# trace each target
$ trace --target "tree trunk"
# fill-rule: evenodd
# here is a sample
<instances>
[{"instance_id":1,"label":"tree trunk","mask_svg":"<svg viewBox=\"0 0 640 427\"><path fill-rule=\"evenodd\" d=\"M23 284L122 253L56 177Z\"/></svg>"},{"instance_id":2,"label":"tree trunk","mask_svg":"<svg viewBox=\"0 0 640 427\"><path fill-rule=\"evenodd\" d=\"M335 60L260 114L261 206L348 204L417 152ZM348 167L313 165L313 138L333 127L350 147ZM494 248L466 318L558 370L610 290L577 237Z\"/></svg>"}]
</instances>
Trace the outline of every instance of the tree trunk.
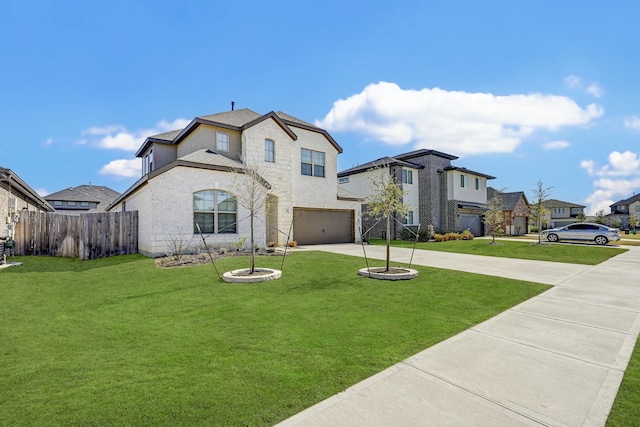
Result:
<instances>
[{"instance_id":1,"label":"tree trunk","mask_svg":"<svg viewBox=\"0 0 640 427\"><path fill-rule=\"evenodd\" d=\"M386 271L390 271L390 233L391 229L390 224L390 217L391 216L387 215L386 232Z\"/></svg>"},{"instance_id":2,"label":"tree trunk","mask_svg":"<svg viewBox=\"0 0 640 427\"><path fill-rule=\"evenodd\" d=\"M253 213L251 213L250 220L250 225L251 229L250 236L250 273L254 273L255 269L255 260L254 239L254 217Z\"/></svg>"}]
</instances>

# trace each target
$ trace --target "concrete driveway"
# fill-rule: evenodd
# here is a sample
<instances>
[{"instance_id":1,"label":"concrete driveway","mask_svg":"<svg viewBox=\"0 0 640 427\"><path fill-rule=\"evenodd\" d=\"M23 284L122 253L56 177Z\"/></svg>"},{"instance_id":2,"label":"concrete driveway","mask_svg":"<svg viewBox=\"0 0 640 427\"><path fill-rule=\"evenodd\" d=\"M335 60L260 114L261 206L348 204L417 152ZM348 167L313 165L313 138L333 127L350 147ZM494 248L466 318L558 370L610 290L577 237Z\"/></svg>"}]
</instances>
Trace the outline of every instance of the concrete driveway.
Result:
<instances>
[{"instance_id":1,"label":"concrete driveway","mask_svg":"<svg viewBox=\"0 0 640 427\"><path fill-rule=\"evenodd\" d=\"M498 264L494 257L453 254L434 251L417 251L413 258L413 264L430 266L551 284L553 288L445 341L423 351L282 422L280 426L441 426L445 425L474 426L603 426L606 421L640 330L640 248L631 247L629 251L597 266L587 266L501 258ZM306 248L363 257L361 245L316 245ZM392 248L392 259L397 262L409 262L411 249ZM384 259L384 247L367 246L367 257Z\"/></svg>"}]
</instances>

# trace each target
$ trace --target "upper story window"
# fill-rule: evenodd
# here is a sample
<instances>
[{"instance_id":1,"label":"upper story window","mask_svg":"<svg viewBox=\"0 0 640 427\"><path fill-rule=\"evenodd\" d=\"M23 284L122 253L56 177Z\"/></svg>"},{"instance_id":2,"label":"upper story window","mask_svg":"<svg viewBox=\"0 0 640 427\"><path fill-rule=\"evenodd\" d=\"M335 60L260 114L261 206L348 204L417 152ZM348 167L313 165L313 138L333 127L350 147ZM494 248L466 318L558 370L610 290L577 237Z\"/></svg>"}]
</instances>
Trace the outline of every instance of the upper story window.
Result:
<instances>
[{"instance_id":1,"label":"upper story window","mask_svg":"<svg viewBox=\"0 0 640 427\"><path fill-rule=\"evenodd\" d=\"M57 201L53 201L53 205L56 206L62 206L63 204L63 202L59 200L55 200Z\"/></svg>"},{"instance_id":2,"label":"upper story window","mask_svg":"<svg viewBox=\"0 0 640 427\"><path fill-rule=\"evenodd\" d=\"M339 180L339 184L344 184L349 183L349 177L340 177Z\"/></svg>"},{"instance_id":3,"label":"upper story window","mask_svg":"<svg viewBox=\"0 0 640 427\"><path fill-rule=\"evenodd\" d=\"M76 206L76 202L74 201L67 201L67 205L70 206Z\"/></svg>"},{"instance_id":4,"label":"upper story window","mask_svg":"<svg viewBox=\"0 0 640 427\"><path fill-rule=\"evenodd\" d=\"M81 206L84 207L89 207L89 202L87 202L83 201L82 203L81 201Z\"/></svg>"},{"instance_id":5,"label":"upper story window","mask_svg":"<svg viewBox=\"0 0 640 427\"><path fill-rule=\"evenodd\" d=\"M481 189L481 185L480 180L479 178L475 178L475 188L476 190L480 190Z\"/></svg>"},{"instance_id":6,"label":"upper story window","mask_svg":"<svg viewBox=\"0 0 640 427\"><path fill-rule=\"evenodd\" d=\"M402 171L402 182L405 184L413 184L413 171L404 169Z\"/></svg>"},{"instance_id":7,"label":"upper story window","mask_svg":"<svg viewBox=\"0 0 640 427\"><path fill-rule=\"evenodd\" d=\"M565 212L565 208L553 208L553 213L556 214L564 214Z\"/></svg>"},{"instance_id":8,"label":"upper story window","mask_svg":"<svg viewBox=\"0 0 640 427\"><path fill-rule=\"evenodd\" d=\"M216 150L221 151L228 152L229 150L229 134L224 132L216 132Z\"/></svg>"},{"instance_id":9,"label":"upper story window","mask_svg":"<svg viewBox=\"0 0 640 427\"><path fill-rule=\"evenodd\" d=\"M625 211L627 208L627 206L625 205L621 205L620 208L621 211Z\"/></svg>"},{"instance_id":10,"label":"upper story window","mask_svg":"<svg viewBox=\"0 0 640 427\"><path fill-rule=\"evenodd\" d=\"M635 205L635 212L640 212L640 204L636 204L638 205Z\"/></svg>"},{"instance_id":11,"label":"upper story window","mask_svg":"<svg viewBox=\"0 0 640 427\"><path fill-rule=\"evenodd\" d=\"M265 161L268 162L275 162L275 143L273 140L269 139L265 139Z\"/></svg>"},{"instance_id":12,"label":"upper story window","mask_svg":"<svg viewBox=\"0 0 640 427\"><path fill-rule=\"evenodd\" d=\"M153 149L151 149L143 156L142 167L142 174L145 175L150 172L153 171Z\"/></svg>"},{"instance_id":13,"label":"upper story window","mask_svg":"<svg viewBox=\"0 0 640 427\"><path fill-rule=\"evenodd\" d=\"M229 233L236 233L236 220L237 216L236 199L232 194L219 190L204 190L193 194L194 229L194 233L198 233L198 225L202 233L214 233L218 234Z\"/></svg>"},{"instance_id":14,"label":"upper story window","mask_svg":"<svg viewBox=\"0 0 640 427\"><path fill-rule=\"evenodd\" d=\"M463 188L465 188L469 186L468 181L468 176L466 175L460 175L460 186Z\"/></svg>"},{"instance_id":15,"label":"upper story window","mask_svg":"<svg viewBox=\"0 0 640 427\"><path fill-rule=\"evenodd\" d=\"M306 149L301 149L301 174L303 175L319 177L325 177L325 153Z\"/></svg>"}]
</instances>

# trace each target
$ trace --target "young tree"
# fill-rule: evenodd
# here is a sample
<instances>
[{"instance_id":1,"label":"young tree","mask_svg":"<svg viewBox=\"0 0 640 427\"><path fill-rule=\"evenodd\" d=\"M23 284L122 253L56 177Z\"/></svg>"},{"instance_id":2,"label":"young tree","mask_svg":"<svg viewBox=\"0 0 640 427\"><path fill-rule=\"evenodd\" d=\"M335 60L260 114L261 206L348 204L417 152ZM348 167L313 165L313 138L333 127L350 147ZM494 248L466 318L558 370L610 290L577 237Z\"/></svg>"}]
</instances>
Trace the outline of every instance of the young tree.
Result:
<instances>
[{"instance_id":1,"label":"young tree","mask_svg":"<svg viewBox=\"0 0 640 427\"><path fill-rule=\"evenodd\" d=\"M622 224L622 220L618 217L612 217L610 222L610 226L613 228L620 228L620 227Z\"/></svg>"},{"instance_id":2,"label":"young tree","mask_svg":"<svg viewBox=\"0 0 640 427\"><path fill-rule=\"evenodd\" d=\"M552 187L545 187L542 182L538 180L537 187L531 191L533 191L533 198L534 202L531 206L531 215L532 219L536 224L538 228L538 244L542 243L541 242L541 234L544 216L545 217L549 210L544 206L544 202L548 199L551 193Z\"/></svg>"},{"instance_id":3,"label":"young tree","mask_svg":"<svg viewBox=\"0 0 640 427\"><path fill-rule=\"evenodd\" d=\"M495 244L495 238L496 234L501 234L501 227L503 222L504 216L502 208L502 198L503 190L495 190L492 197L487 200L487 210L484 215L484 223L489 227L492 238L491 244Z\"/></svg>"},{"instance_id":4,"label":"young tree","mask_svg":"<svg viewBox=\"0 0 640 427\"><path fill-rule=\"evenodd\" d=\"M247 165L244 157L241 156L242 167L235 168L236 174L233 185L235 198L238 204L242 206L250 212L250 273L255 273L255 240L254 236L255 222L256 215L267 210L268 199L272 189L269 183L263 178L266 172L265 168L260 167L256 165Z\"/></svg>"},{"instance_id":5,"label":"young tree","mask_svg":"<svg viewBox=\"0 0 640 427\"><path fill-rule=\"evenodd\" d=\"M630 215L628 220L629 226L630 226L635 230L638 225L638 218L636 217L637 216L633 214L631 215Z\"/></svg>"},{"instance_id":6,"label":"young tree","mask_svg":"<svg viewBox=\"0 0 640 427\"><path fill-rule=\"evenodd\" d=\"M606 217L603 210L602 209L596 212L596 213L594 222L598 224L605 225L606 221Z\"/></svg>"},{"instance_id":7,"label":"young tree","mask_svg":"<svg viewBox=\"0 0 640 427\"><path fill-rule=\"evenodd\" d=\"M576 217L576 221L579 222L585 222L587 218L584 212L580 212Z\"/></svg>"},{"instance_id":8,"label":"young tree","mask_svg":"<svg viewBox=\"0 0 640 427\"><path fill-rule=\"evenodd\" d=\"M391 221L395 214L403 217L407 215L410 209L409 205L403 203L404 195L401 183L391 174L391 170L387 164L383 164L375 167L376 173L370 178L369 185L373 191L367 200L367 213L371 218L379 220L386 219L386 271L390 270L390 249L391 227Z\"/></svg>"}]
</instances>

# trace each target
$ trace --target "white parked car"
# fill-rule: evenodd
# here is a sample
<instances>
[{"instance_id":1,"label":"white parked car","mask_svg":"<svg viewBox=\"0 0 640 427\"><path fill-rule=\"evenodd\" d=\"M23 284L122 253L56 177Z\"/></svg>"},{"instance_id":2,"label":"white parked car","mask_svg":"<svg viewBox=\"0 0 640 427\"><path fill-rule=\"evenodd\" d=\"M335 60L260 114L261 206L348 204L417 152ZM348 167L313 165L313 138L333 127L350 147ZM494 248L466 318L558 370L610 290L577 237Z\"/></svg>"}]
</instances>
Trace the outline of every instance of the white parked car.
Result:
<instances>
[{"instance_id":1,"label":"white parked car","mask_svg":"<svg viewBox=\"0 0 640 427\"><path fill-rule=\"evenodd\" d=\"M620 241L620 233L619 229L608 227L604 225L591 223L575 223L563 227L543 230L540 236L551 242L558 242L562 240L568 240L593 241L599 245L605 245L610 242Z\"/></svg>"}]
</instances>

